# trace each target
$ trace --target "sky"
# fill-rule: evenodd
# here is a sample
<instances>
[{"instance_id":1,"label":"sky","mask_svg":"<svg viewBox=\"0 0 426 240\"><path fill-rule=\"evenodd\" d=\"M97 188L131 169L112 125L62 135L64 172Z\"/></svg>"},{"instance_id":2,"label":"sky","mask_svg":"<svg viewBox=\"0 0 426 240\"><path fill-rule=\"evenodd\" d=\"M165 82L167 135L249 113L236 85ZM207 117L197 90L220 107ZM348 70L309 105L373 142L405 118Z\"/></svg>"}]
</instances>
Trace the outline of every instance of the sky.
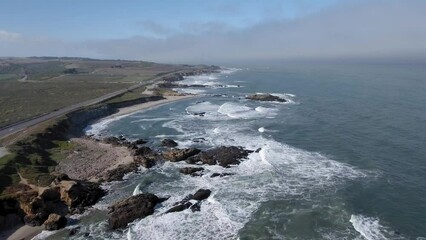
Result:
<instances>
[{"instance_id":1,"label":"sky","mask_svg":"<svg viewBox=\"0 0 426 240\"><path fill-rule=\"evenodd\" d=\"M177 1L109 0L0 0L0 56L64 56L87 57L107 59L126 59L176 63L212 63L250 61L331 59L426 59L426 0L258 0L183 0Z\"/></svg>"}]
</instances>

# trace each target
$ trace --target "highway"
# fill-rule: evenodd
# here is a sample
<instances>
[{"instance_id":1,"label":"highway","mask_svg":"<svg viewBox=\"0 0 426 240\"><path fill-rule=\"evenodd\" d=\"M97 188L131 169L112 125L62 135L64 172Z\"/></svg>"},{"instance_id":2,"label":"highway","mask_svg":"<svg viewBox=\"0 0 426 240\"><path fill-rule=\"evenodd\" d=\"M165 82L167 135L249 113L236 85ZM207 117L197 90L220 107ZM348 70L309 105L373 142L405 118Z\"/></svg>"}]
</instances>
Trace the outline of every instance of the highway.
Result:
<instances>
[{"instance_id":1,"label":"highway","mask_svg":"<svg viewBox=\"0 0 426 240\"><path fill-rule=\"evenodd\" d=\"M141 82L128 88L116 91L94 99L89 100L66 107L57 110L34 118L26 120L10 125L0 128L0 139L12 134L22 131L30 127L46 121L52 119L62 116L66 114L77 110L81 108L96 104L103 102L132 90L139 88L143 86L152 84L158 81L179 71L171 73L158 77L152 79L147 81Z\"/></svg>"}]
</instances>

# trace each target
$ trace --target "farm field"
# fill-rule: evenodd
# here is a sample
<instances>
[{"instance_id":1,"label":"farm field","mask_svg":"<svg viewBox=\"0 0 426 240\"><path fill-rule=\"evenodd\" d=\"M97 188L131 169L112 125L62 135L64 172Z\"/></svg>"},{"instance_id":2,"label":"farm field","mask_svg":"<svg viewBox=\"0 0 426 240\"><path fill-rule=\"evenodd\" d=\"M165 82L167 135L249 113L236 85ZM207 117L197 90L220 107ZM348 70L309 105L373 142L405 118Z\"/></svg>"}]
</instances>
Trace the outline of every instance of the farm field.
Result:
<instances>
[{"instance_id":1,"label":"farm field","mask_svg":"<svg viewBox=\"0 0 426 240\"><path fill-rule=\"evenodd\" d=\"M187 68L188 66L151 63L152 62L109 60L99 60L79 58L0 58L0 128L16 122L28 119L54 111L58 109L101 96L134 85L163 74Z\"/></svg>"}]
</instances>

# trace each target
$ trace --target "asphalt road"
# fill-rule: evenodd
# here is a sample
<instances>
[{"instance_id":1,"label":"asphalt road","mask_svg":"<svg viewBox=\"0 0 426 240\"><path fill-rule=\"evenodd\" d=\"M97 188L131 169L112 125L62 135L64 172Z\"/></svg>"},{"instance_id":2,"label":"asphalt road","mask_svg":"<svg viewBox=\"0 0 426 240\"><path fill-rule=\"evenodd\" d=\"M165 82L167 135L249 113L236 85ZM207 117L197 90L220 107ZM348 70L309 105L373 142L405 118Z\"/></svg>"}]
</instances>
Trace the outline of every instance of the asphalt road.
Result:
<instances>
[{"instance_id":1,"label":"asphalt road","mask_svg":"<svg viewBox=\"0 0 426 240\"><path fill-rule=\"evenodd\" d=\"M116 91L97 98L86 101L73 105L63 108L41 116L31 119L22 121L5 127L0 129L0 139L12 134L22 131L30 127L48 120L56 118L79 109L85 107L103 102L119 95L146 85L152 84L173 73L169 73L169 74L146 81L140 83L132 86L126 89Z\"/></svg>"}]
</instances>

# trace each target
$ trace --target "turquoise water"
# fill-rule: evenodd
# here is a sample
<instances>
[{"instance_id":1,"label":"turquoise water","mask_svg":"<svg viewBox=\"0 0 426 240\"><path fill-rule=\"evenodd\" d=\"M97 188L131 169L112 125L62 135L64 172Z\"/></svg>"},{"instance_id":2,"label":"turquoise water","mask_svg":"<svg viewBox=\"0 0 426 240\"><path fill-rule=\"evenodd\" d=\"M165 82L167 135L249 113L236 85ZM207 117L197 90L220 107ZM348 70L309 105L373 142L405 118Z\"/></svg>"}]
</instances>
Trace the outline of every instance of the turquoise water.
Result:
<instances>
[{"instance_id":1,"label":"turquoise water","mask_svg":"<svg viewBox=\"0 0 426 240\"><path fill-rule=\"evenodd\" d=\"M250 149L262 148L261 152L252 154L241 165L226 169L216 166L208 166L204 177L183 176L176 171L186 163L167 163L131 176L126 181L109 185L111 192L97 207L101 210L116 199L130 196L138 184L142 191L172 197L155 211L154 215L133 223L125 231L112 233L106 230L104 214L83 218L87 226L84 230L95 238L164 239L412 239L426 236L426 106L426 67L419 65L351 65L347 64L329 65L276 65L272 66L241 68L237 71L185 79L186 83L204 84L211 87L189 90L199 93L199 97L170 104L110 121L102 121L90 127L89 132L104 135L122 134L130 138L147 138L153 146L164 137L174 138L182 147L194 146L206 149L217 145L240 145ZM202 187L212 189L213 195L203 205L200 213L186 212L163 214L172 203ZM273 93L288 99L288 103L265 103L246 100L243 96L259 92ZM211 172L232 172L236 175L218 179L208 177ZM191 115L197 112L206 112L204 117ZM197 138L205 138L201 144L192 141Z\"/></svg>"}]
</instances>

